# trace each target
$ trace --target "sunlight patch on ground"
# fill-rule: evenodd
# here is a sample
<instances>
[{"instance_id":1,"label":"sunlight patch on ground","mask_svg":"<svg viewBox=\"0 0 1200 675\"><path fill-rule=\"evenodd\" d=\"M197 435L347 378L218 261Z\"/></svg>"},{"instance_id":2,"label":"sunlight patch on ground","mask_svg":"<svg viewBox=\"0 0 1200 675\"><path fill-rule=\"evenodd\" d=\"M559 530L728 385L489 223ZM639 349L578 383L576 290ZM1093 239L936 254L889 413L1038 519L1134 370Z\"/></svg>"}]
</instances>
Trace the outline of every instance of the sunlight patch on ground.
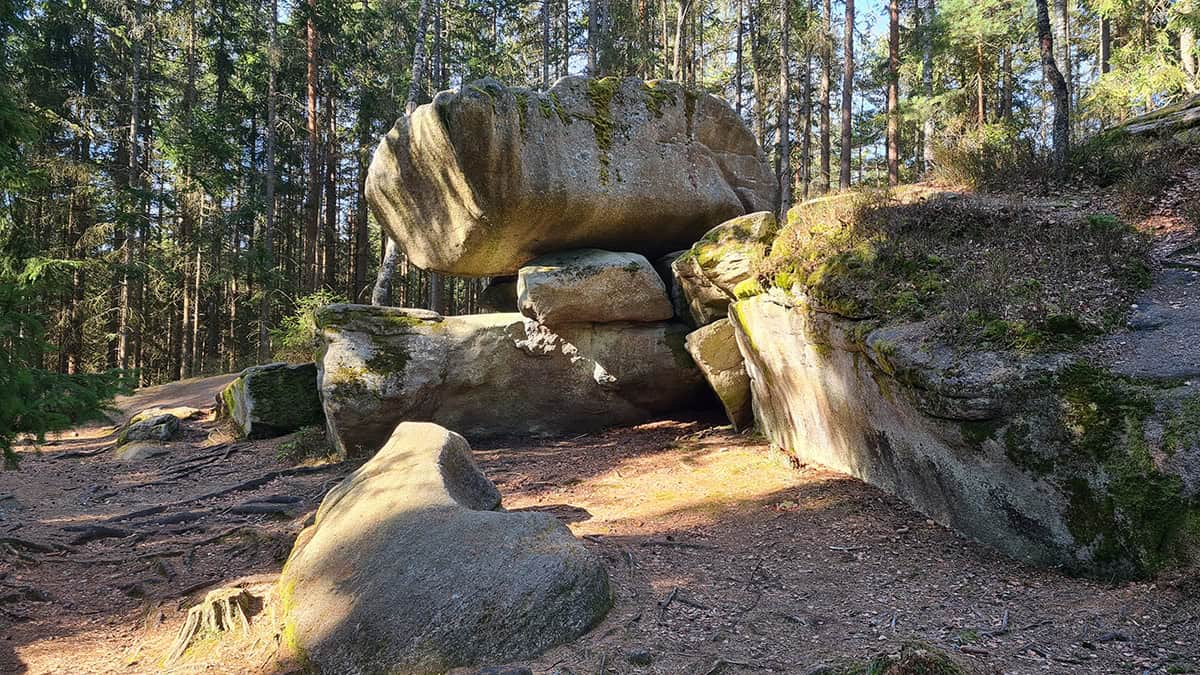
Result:
<instances>
[{"instance_id":1,"label":"sunlight patch on ground","mask_svg":"<svg viewBox=\"0 0 1200 675\"><path fill-rule=\"evenodd\" d=\"M571 524L576 535L644 535L713 522L729 511L760 504L769 507L775 495L817 478L810 472L798 472L763 445L728 445L701 442L667 449L659 453L623 460L604 473L562 486L545 486L506 495L505 507L511 509L544 508L548 505L567 504L576 509L585 509L590 516ZM804 508L821 508L804 503Z\"/></svg>"}]
</instances>

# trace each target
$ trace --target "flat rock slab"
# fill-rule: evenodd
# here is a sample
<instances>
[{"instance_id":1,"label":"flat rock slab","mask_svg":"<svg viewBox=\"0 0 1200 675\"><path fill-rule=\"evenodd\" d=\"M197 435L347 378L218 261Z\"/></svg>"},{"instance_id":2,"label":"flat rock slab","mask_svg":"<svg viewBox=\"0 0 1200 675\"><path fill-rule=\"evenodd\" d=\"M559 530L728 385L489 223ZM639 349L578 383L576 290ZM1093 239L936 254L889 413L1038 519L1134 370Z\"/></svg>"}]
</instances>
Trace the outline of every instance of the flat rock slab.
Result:
<instances>
[{"instance_id":1,"label":"flat rock slab","mask_svg":"<svg viewBox=\"0 0 1200 675\"><path fill-rule=\"evenodd\" d=\"M287 434L303 427L322 424L323 413L317 385L317 366L312 363L295 364L273 363L246 369L218 395L216 403L219 417L231 419L245 438L267 438Z\"/></svg>"},{"instance_id":2,"label":"flat rock slab","mask_svg":"<svg viewBox=\"0 0 1200 675\"><path fill-rule=\"evenodd\" d=\"M674 312L663 281L645 257L636 253L603 251L598 249L581 249L546 255L535 259L519 269L517 287L520 310L526 316L552 326L568 323L633 321L663 321L672 318Z\"/></svg>"},{"instance_id":3,"label":"flat rock slab","mask_svg":"<svg viewBox=\"0 0 1200 675\"><path fill-rule=\"evenodd\" d=\"M692 408L709 397L703 379L684 347L686 327L675 322L587 324L572 324L551 329L512 313L444 317L425 310L338 304L325 307L316 314L325 345L319 376L329 435L340 455L369 455L381 447L395 425L403 421L433 421L458 430L472 439L516 434L551 435L584 432L617 425L640 422L665 413Z\"/></svg>"},{"instance_id":4,"label":"flat rock slab","mask_svg":"<svg viewBox=\"0 0 1200 675\"><path fill-rule=\"evenodd\" d=\"M564 77L546 92L506 87L494 80L482 80L437 94L432 102L401 118L375 151L366 182L367 197L377 220L419 268L457 275L490 276L513 274L524 263L545 253L586 247L639 252L652 258L690 245L713 225L746 212L776 209L779 185L752 133L725 101L672 82L634 79Z\"/></svg>"},{"instance_id":5,"label":"flat rock slab","mask_svg":"<svg viewBox=\"0 0 1200 675\"><path fill-rule=\"evenodd\" d=\"M451 668L528 658L582 634L602 618L613 603L605 568L556 518L542 513L497 511L501 495L475 465L467 442L459 435L430 423L404 423L397 427L382 450L330 492L319 509L313 526L302 532L280 578L286 646L303 664L330 673L443 672Z\"/></svg>"}]
</instances>

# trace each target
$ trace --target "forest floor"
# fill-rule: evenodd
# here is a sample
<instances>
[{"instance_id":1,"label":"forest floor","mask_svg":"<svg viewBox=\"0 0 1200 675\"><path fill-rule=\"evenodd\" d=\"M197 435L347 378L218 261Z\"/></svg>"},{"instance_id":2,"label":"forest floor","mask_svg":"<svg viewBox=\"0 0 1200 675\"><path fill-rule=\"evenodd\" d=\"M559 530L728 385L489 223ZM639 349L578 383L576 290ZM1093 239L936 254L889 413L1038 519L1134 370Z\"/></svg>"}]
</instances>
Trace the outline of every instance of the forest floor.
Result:
<instances>
[{"instance_id":1,"label":"forest floor","mask_svg":"<svg viewBox=\"0 0 1200 675\"><path fill-rule=\"evenodd\" d=\"M1200 666L1200 578L1181 574L1151 582L1101 583L1022 565L934 524L907 506L862 482L815 467L793 467L758 439L733 433L712 417L670 419L571 439L476 444L477 459L505 496L505 508L541 510L563 519L608 565L617 600L611 614L589 634L528 664L536 673L566 668L575 673L807 672L816 666L893 651L914 640L942 648L978 672L1195 672ZM296 534L328 488L354 465L284 464L276 456L281 439L235 442L208 415L185 422L182 438L168 455L126 465L111 459L111 427L86 429L54 440L40 450L24 448L21 471L0 474L0 673L162 672L274 672L275 640L266 611L250 638L203 643L171 668L162 660L191 606L208 590L240 579L267 585L279 571ZM120 402L126 415L151 405L207 407L226 377L171 384ZM244 513L246 505L283 497L296 499L284 514Z\"/></svg>"}]
</instances>

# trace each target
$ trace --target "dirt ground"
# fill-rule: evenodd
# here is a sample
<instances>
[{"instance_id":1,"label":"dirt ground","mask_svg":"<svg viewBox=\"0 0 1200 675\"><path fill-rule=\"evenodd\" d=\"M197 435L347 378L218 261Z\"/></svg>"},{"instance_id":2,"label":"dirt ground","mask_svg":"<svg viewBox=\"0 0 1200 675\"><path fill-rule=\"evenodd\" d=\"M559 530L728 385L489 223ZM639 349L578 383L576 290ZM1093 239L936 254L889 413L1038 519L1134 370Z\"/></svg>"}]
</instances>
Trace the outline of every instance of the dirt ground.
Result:
<instances>
[{"instance_id":1,"label":"dirt ground","mask_svg":"<svg viewBox=\"0 0 1200 675\"><path fill-rule=\"evenodd\" d=\"M627 673L809 672L818 666L895 651L916 640L945 649L973 671L1013 673L1195 673L1200 666L1200 578L1184 574L1148 583L1109 584L1078 579L1016 563L933 524L907 506L858 481L814 467L793 467L755 438L734 434L712 417L672 419L570 439L476 444L480 466L501 487L507 509L540 509L560 518L607 562L617 599L611 614L589 634L526 665L536 672ZM354 465L288 464L276 457L281 440L238 442L207 416L184 422L183 438L164 456L125 465L111 458L111 428L92 428L64 436L39 450L23 448L22 471L0 473L0 673L276 672L274 622L265 610L248 638L201 643L171 667L163 660L190 607L208 590L240 579L266 586L278 572L296 534L323 494ZM161 386L120 402L127 414L152 405L207 407L226 377ZM285 513L256 514L254 504L283 504Z\"/></svg>"}]
</instances>

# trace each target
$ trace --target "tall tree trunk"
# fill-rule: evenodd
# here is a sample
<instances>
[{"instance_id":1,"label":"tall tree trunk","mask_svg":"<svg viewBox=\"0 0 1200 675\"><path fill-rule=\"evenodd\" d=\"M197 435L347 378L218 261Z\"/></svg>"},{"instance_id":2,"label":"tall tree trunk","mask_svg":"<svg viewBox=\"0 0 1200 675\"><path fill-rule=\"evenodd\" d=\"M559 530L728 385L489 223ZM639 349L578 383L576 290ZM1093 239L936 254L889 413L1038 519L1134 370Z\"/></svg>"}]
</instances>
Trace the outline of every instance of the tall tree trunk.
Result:
<instances>
[{"instance_id":1,"label":"tall tree trunk","mask_svg":"<svg viewBox=\"0 0 1200 675\"><path fill-rule=\"evenodd\" d=\"M438 0L420 0L413 52L410 82L406 103L406 115L411 115L418 105L423 85L425 58L425 47L424 38L428 23L431 3ZM385 231L383 235L386 240L384 257L380 264L377 278L371 299L372 305L392 305L392 282L400 256L397 244ZM431 297L430 306L434 304Z\"/></svg>"},{"instance_id":2,"label":"tall tree trunk","mask_svg":"<svg viewBox=\"0 0 1200 675\"><path fill-rule=\"evenodd\" d=\"M1101 74L1110 72L1111 44L1111 20L1103 15L1099 16L1100 32L1100 41L1098 53L1098 57L1100 65L1100 70Z\"/></svg>"},{"instance_id":3,"label":"tall tree trunk","mask_svg":"<svg viewBox=\"0 0 1200 675\"><path fill-rule=\"evenodd\" d=\"M331 93L327 94L325 115L327 119L326 130L325 151L324 188L325 192L324 241L322 256L322 280L325 288L332 289L337 287L337 252L338 240L337 225L338 205L336 179L338 157L336 119L336 114Z\"/></svg>"},{"instance_id":4,"label":"tall tree trunk","mask_svg":"<svg viewBox=\"0 0 1200 675\"><path fill-rule=\"evenodd\" d=\"M743 106L743 42L744 20L744 0L736 0L737 6L737 12L735 68L735 81L734 85L735 95L735 109L739 118L741 118Z\"/></svg>"},{"instance_id":5,"label":"tall tree trunk","mask_svg":"<svg viewBox=\"0 0 1200 675\"><path fill-rule=\"evenodd\" d=\"M922 82L923 92L927 100L931 100L933 96L933 43L934 35L933 30L936 13L935 0L927 0L926 8L923 23L925 30L924 38L922 42ZM923 120L922 133L922 170L927 171L934 161L934 140L935 130L933 112L930 108L926 113Z\"/></svg>"},{"instance_id":6,"label":"tall tree trunk","mask_svg":"<svg viewBox=\"0 0 1200 675\"><path fill-rule=\"evenodd\" d=\"M140 25L141 9L140 0L132 0L133 23L130 32L131 51L130 102L128 141L127 189L128 195L126 201L129 206L121 225L123 230L122 265L119 298L118 364L123 370L130 367L131 327L131 271L134 259L134 233L138 225L130 220L140 211L138 194L140 175L138 137L140 128L141 50Z\"/></svg>"},{"instance_id":7,"label":"tall tree trunk","mask_svg":"<svg viewBox=\"0 0 1200 675\"><path fill-rule=\"evenodd\" d=\"M307 0L307 7L309 14L306 24L306 87L307 103L306 107L308 139L307 152L308 174L308 185L306 193L306 215L303 248L303 270L304 288L309 291L314 290L319 282L317 274L317 244L319 225L321 178L321 168L319 160L319 135L317 113L317 68L317 37L315 23L317 8L316 0Z\"/></svg>"},{"instance_id":8,"label":"tall tree trunk","mask_svg":"<svg viewBox=\"0 0 1200 675\"><path fill-rule=\"evenodd\" d=\"M597 4L601 0L588 0L587 9L588 13L587 30L587 73L589 77L595 77L597 73L598 60L597 56L598 46L598 19Z\"/></svg>"},{"instance_id":9,"label":"tall tree trunk","mask_svg":"<svg viewBox=\"0 0 1200 675\"><path fill-rule=\"evenodd\" d=\"M1053 7L1051 11L1051 23L1053 31L1054 53L1055 61L1066 83L1069 92L1073 91L1073 79L1071 74L1070 57L1069 20L1069 11L1068 0L1053 0Z\"/></svg>"},{"instance_id":10,"label":"tall tree trunk","mask_svg":"<svg viewBox=\"0 0 1200 675\"><path fill-rule=\"evenodd\" d=\"M812 68L813 54L811 48L805 46L800 121L802 125L801 136L800 170L798 174L798 191L802 200L807 200L810 194L811 178L812 94ZM812 14L812 0L810 0L805 17L805 23L806 33Z\"/></svg>"},{"instance_id":11,"label":"tall tree trunk","mask_svg":"<svg viewBox=\"0 0 1200 675\"><path fill-rule=\"evenodd\" d=\"M781 29L779 56L780 82L778 125L779 178L781 190L780 214L786 213L791 204L792 198L791 171L791 155L789 120L791 112L791 94L789 28L790 20L790 0L781 0L779 17Z\"/></svg>"},{"instance_id":12,"label":"tall tree trunk","mask_svg":"<svg viewBox=\"0 0 1200 675\"><path fill-rule=\"evenodd\" d=\"M1180 57L1182 66L1187 78L1185 85L1189 92L1194 92L1198 90L1197 73L1196 42L1195 30L1190 23L1186 23L1179 28ZM1193 5L1192 0L1179 0L1179 11L1190 13Z\"/></svg>"},{"instance_id":13,"label":"tall tree trunk","mask_svg":"<svg viewBox=\"0 0 1200 675\"><path fill-rule=\"evenodd\" d=\"M278 0L271 0L271 14L268 25L269 33L268 76L264 198L266 210L264 221L262 248L264 273L259 305L258 360L265 363L270 357L269 329L271 321L271 297L273 293L275 274L274 238L276 203L275 195L276 181L275 153L276 147L278 46L277 42Z\"/></svg>"},{"instance_id":14,"label":"tall tree trunk","mask_svg":"<svg viewBox=\"0 0 1200 675\"><path fill-rule=\"evenodd\" d=\"M542 37L541 52L542 62L541 89L546 90L549 86L550 46L550 0L542 0L541 9L541 19Z\"/></svg>"},{"instance_id":15,"label":"tall tree trunk","mask_svg":"<svg viewBox=\"0 0 1200 675\"><path fill-rule=\"evenodd\" d=\"M822 194L829 192L831 179L831 89L833 50L833 27L832 6L830 0L823 0L823 19L826 28L822 32L822 45L820 54L821 68L819 87L820 104L819 121L819 166L818 191Z\"/></svg>"},{"instance_id":16,"label":"tall tree trunk","mask_svg":"<svg viewBox=\"0 0 1200 675\"><path fill-rule=\"evenodd\" d=\"M982 37L976 43L976 77L975 75L976 89L975 95L976 101L976 116L977 126L981 128L986 124L986 109L985 76L984 70L985 66Z\"/></svg>"},{"instance_id":17,"label":"tall tree trunk","mask_svg":"<svg viewBox=\"0 0 1200 675\"><path fill-rule=\"evenodd\" d=\"M845 0L844 60L842 90L841 131L839 187L847 190L851 183L851 167L853 108L854 71L854 38L855 16L854 0Z\"/></svg>"},{"instance_id":18,"label":"tall tree trunk","mask_svg":"<svg viewBox=\"0 0 1200 675\"><path fill-rule=\"evenodd\" d=\"M887 97L887 165L889 185L894 186L899 184L899 19L899 0L890 0L889 7L889 59Z\"/></svg>"},{"instance_id":19,"label":"tall tree trunk","mask_svg":"<svg viewBox=\"0 0 1200 675\"><path fill-rule=\"evenodd\" d=\"M683 60L688 57L687 45L688 39L687 35L688 29L688 14L694 0L679 0L678 4L674 44L674 52L672 72L672 78L678 81L686 81L688 66Z\"/></svg>"},{"instance_id":20,"label":"tall tree trunk","mask_svg":"<svg viewBox=\"0 0 1200 675\"><path fill-rule=\"evenodd\" d=\"M1066 161L1070 145L1070 95L1065 81L1055 59L1053 36L1051 30L1047 0L1035 0L1037 11L1037 27L1042 65L1045 77L1051 84L1055 109L1054 116L1052 142L1052 161L1056 175L1061 179L1066 177L1067 166Z\"/></svg>"}]
</instances>

